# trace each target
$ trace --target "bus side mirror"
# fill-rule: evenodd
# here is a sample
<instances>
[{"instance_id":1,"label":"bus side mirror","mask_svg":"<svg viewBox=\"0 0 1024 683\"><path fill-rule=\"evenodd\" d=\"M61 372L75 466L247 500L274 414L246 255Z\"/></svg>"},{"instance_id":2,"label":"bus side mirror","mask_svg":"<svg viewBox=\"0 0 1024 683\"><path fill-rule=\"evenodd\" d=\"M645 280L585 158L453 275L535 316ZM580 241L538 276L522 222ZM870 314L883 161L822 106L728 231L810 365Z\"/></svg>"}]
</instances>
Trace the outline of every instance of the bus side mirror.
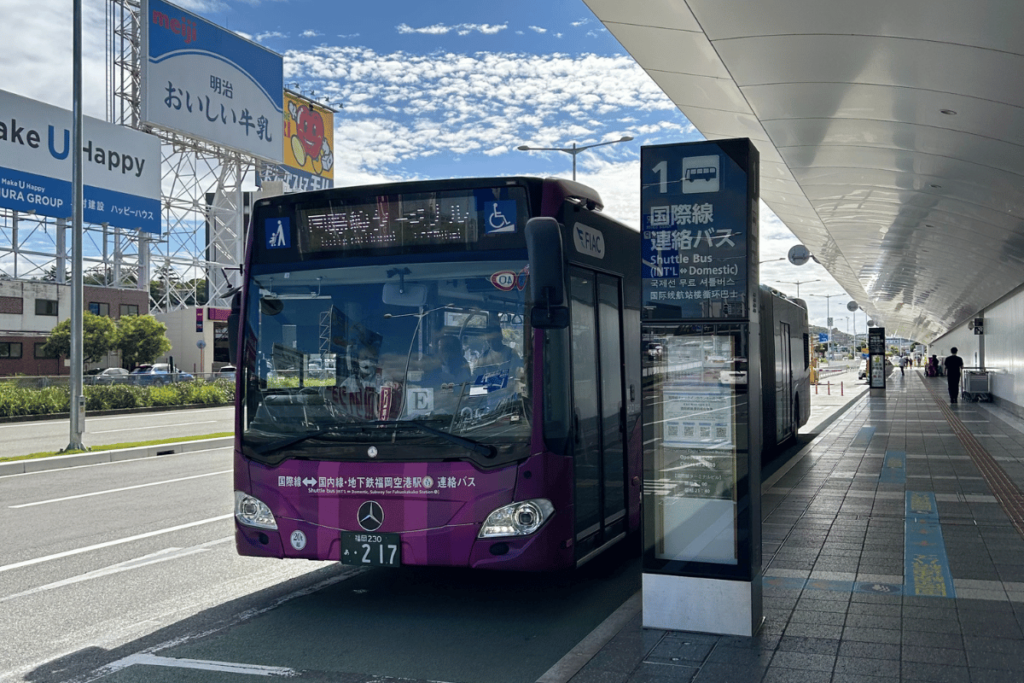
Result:
<instances>
[{"instance_id":1,"label":"bus side mirror","mask_svg":"<svg viewBox=\"0 0 1024 683\"><path fill-rule=\"evenodd\" d=\"M561 229L557 221L552 218L532 218L527 222L525 230L530 270L530 285L533 304L531 311L531 326L537 329L561 329L569 326L569 313L565 298L563 249Z\"/></svg>"}]
</instances>

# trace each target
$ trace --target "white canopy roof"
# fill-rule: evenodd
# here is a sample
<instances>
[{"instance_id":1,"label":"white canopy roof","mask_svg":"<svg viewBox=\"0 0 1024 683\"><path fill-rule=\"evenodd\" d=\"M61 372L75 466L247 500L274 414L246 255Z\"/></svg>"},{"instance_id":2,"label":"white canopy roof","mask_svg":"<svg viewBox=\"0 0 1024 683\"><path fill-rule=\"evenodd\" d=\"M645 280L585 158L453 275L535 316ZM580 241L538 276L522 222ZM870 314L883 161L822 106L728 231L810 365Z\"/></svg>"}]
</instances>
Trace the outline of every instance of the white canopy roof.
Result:
<instances>
[{"instance_id":1,"label":"white canopy roof","mask_svg":"<svg viewBox=\"0 0 1024 683\"><path fill-rule=\"evenodd\" d=\"M928 341L971 317L1024 282L1024 87L1024 3L1019 0L756 0L584 0L594 13L707 139L750 137L761 151L761 197L873 319L905 337Z\"/></svg>"}]
</instances>

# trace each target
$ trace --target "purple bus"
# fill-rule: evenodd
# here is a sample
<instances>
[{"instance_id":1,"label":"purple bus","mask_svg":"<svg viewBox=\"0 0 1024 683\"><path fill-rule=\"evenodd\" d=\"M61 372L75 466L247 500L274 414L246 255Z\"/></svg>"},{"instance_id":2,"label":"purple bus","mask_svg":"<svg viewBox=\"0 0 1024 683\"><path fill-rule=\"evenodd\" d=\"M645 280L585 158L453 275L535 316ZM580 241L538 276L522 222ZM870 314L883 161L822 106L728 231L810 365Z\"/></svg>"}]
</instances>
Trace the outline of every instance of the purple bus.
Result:
<instances>
[{"instance_id":1,"label":"purple bus","mask_svg":"<svg viewBox=\"0 0 1024 683\"><path fill-rule=\"evenodd\" d=\"M577 567L626 538L639 549L641 469L640 233L602 214L600 197L589 187L563 180L515 177L429 181L334 189L258 200L253 208L243 287L233 304L238 393L234 463L236 545L241 555L338 561L361 566L429 565L535 571Z\"/></svg>"}]
</instances>

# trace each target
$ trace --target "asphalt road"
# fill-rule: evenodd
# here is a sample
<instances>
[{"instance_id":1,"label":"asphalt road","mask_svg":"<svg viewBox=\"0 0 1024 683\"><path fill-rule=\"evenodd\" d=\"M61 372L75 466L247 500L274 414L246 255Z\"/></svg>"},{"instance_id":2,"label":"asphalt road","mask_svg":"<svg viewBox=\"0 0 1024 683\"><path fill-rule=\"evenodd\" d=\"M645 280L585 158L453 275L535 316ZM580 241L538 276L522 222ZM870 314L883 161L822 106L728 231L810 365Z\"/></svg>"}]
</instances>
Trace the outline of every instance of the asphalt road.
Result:
<instances>
[{"instance_id":1,"label":"asphalt road","mask_svg":"<svg viewBox=\"0 0 1024 683\"><path fill-rule=\"evenodd\" d=\"M168 438L207 435L213 433L234 432L233 406L106 416L86 416L83 442L90 448L112 444ZM57 451L66 447L70 440L69 419L60 419L0 424L0 456L5 457L48 451Z\"/></svg>"},{"instance_id":2,"label":"asphalt road","mask_svg":"<svg viewBox=\"0 0 1024 683\"><path fill-rule=\"evenodd\" d=\"M620 555L601 558L573 574L515 575L444 569L353 569L339 564L240 558L233 548L231 450L219 450L0 477L0 681L224 681L256 673L287 675L301 681L364 681L376 676L473 683L532 683L639 589L639 561Z\"/></svg>"}]
</instances>

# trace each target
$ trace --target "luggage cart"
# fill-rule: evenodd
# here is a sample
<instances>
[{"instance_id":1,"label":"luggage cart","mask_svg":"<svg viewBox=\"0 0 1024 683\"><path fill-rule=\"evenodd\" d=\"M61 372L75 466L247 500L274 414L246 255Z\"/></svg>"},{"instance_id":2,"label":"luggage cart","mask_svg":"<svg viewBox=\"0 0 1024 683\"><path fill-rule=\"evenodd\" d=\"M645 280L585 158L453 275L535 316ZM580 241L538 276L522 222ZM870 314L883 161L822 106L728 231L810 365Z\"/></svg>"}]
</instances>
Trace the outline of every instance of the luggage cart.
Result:
<instances>
[{"instance_id":1,"label":"luggage cart","mask_svg":"<svg viewBox=\"0 0 1024 683\"><path fill-rule=\"evenodd\" d=\"M961 396L964 401L973 401L977 402L982 401L990 402L992 400L991 395L991 381L992 373L983 368L975 367L962 367L961 388Z\"/></svg>"}]
</instances>

